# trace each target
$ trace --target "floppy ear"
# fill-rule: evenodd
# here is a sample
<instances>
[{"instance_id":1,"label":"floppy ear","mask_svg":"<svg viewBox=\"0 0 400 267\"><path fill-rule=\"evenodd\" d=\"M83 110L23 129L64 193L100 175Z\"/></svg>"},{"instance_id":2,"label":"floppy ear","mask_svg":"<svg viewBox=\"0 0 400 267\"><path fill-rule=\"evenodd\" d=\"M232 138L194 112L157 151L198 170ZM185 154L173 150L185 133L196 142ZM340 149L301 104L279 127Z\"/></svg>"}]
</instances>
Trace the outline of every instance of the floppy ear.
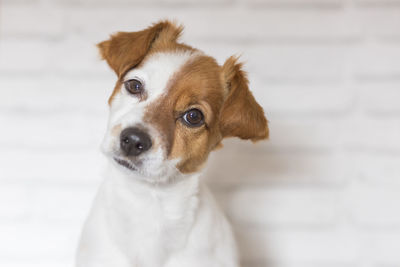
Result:
<instances>
[{"instance_id":1,"label":"floppy ear","mask_svg":"<svg viewBox=\"0 0 400 267\"><path fill-rule=\"evenodd\" d=\"M168 21L162 21L155 24L144 30L136 32L119 32L112 35L110 39L102 42L97 45L100 51L102 58L106 60L108 64L115 72L119 76L129 69L134 67L140 63L149 51L151 47L155 45L156 42L164 44L164 45L170 42L175 42L182 31L182 27L176 25Z\"/></svg>"},{"instance_id":2,"label":"floppy ear","mask_svg":"<svg viewBox=\"0 0 400 267\"><path fill-rule=\"evenodd\" d=\"M255 141L268 138L269 132L266 118L265 118L263 109L256 101L248 87L248 81L246 73L242 69L242 64L237 62L237 58L233 57L229 57L222 67L222 77L226 90L226 99L223 105L220 116L220 129L223 137L238 137L242 139L248 139Z\"/></svg>"}]
</instances>

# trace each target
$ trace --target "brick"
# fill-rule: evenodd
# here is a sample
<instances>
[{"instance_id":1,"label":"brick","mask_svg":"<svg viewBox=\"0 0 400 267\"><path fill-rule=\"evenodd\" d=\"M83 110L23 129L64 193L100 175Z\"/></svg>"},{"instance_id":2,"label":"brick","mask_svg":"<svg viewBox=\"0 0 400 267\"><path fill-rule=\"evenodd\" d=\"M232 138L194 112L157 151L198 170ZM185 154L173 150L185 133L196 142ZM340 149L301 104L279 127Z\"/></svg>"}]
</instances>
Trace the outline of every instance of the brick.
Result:
<instances>
[{"instance_id":1,"label":"brick","mask_svg":"<svg viewBox=\"0 0 400 267\"><path fill-rule=\"evenodd\" d=\"M397 8L389 8L363 8L358 9L355 15L356 20L360 25L361 30L364 36L371 38L385 39L398 38L400 37L400 10ZM372 3L378 5L385 5L389 4L389 1L365 1L358 1L363 4ZM397 4L400 4L400 1L397 1Z\"/></svg>"},{"instance_id":2,"label":"brick","mask_svg":"<svg viewBox=\"0 0 400 267\"><path fill-rule=\"evenodd\" d=\"M205 0L207 1L199 0L162 0L162 3L166 5L180 5L187 6L206 5L212 6L225 5L229 6L228 5L232 6L232 5L234 2L234 0L215 0L217 1L211 0Z\"/></svg>"},{"instance_id":3,"label":"brick","mask_svg":"<svg viewBox=\"0 0 400 267\"><path fill-rule=\"evenodd\" d=\"M133 31L140 30L161 18L169 18L173 9L175 19L179 22L184 24L186 28L184 40L201 39L214 42L218 40L229 42L233 40L240 40L244 42L251 42L255 40L266 40L270 39L287 40L291 42L295 40L353 40L359 35L359 29L351 21L353 16L339 10L323 10L323 12L314 10L307 10L300 12L293 10L246 9L242 8L228 9L223 7L207 10L207 20L202 9L152 8L150 13L146 7L136 7L134 17L130 9L122 10L118 8L100 8L89 10L73 10L69 15L70 26L69 30L90 38L95 37L101 40L105 38L111 33L117 31ZM245 23L237 18L246 18Z\"/></svg>"},{"instance_id":4,"label":"brick","mask_svg":"<svg viewBox=\"0 0 400 267\"><path fill-rule=\"evenodd\" d=\"M39 37L52 38L60 38L64 32L65 20L64 14L61 9L59 9L51 5L43 5L45 6L37 5L23 5L19 6L11 5L5 5L1 7L0 26L0 30L2 33L3 37L21 37L25 38L28 37L35 38Z\"/></svg>"},{"instance_id":5,"label":"brick","mask_svg":"<svg viewBox=\"0 0 400 267\"><path fill-rule=\"evenodd\" d=\"M3 130L0 146L7 147L15 146L21 148L25 147L34 149L55 148L80 148L95 147L99 145L102 139L106 123L106 116L96 120L96 116L84 116L84 113L80 114L58 113L49 114L50 111L42 113L37 113L21 112L13 115L7 114L0 116L0 123L9 126ZM27 130L31 133L27 135Z\"/></svg>"},{"instance_id":6,"label":"brick","mask_svg":"<svg viewBox=\"0 0 400 267\"><path fill-rule=\"evenodd\" d=\"M2 4L5 5L18 5L25 4L23 5L30 4L35 4L35 5L39 3L39 0L2 0Z\"/></svg>"},{"instance_id":7,"label":"brick","mask_svg":"<svg viewBox=\"0 0 400 267\"><path fill-rule=\"evenodd\" d=\"M337 204L340 194L334 190L309 187L296 187L292 188L278 187L241 187L235 190L227 192L224 197L225 209L229 214L231 219L237 223L247 225L256 225L264 227L268 225L276 227L320 227L334 224L338 214Z\"/></svg>"},{"instance_id":8,"label":"brick","mask_svg":"<svg viewBox=\"0 0 400 267\"><path fill-rule=\"evenodd\" d=\"M261 103L265 110L278 118L281 116L293 116L303 118L314 118L326 116L339 118L349 112L354 102L354 94L352 90L344 86L299 86L280 86L270 85L266 82L259 84L259 81L253 78L252 83L253 89L256 99ZM264 88L260 86L266 86Z\"/></svg>"},{"instance_id":9,"label":"brick","mask_svg":"<svg viewBox=\"0 0 400 267\"><path fill-rule=\"evenodd\" d=\"M350 203L350 215L353 221L358 224L367 227L386 229L389 227L400 227L400 215L398 211L400 204L399 186L392 186L390 187L384 184L380 185L379 184L369 185L364 185L354 182L346 189L346 203ZM381 176L386 175L383 172Z\"/></svg>"},{"instance_id":10,"label":"brick","mask_svg":"<svg viewBox=\"0 0 400 267\"><path fill-rule=\"evenodd\" d=\"M105 78L99 77L95 79L92 77L87 77L75 79L68 77L39 78L34 75L27 75L22 79L18 76L11 77L7 76L0 79L0 87L6 89L0 91L0 103L1 109L4 113L0 116L14 124L13 119L18 120L26 115L31 116L40 116L36 118L43 121L47 119L51 121L53 116L59 115L69 117L72 121L74 116L79 116L81 119L85 117L89 120L99 120L103 119L103 125L105 124L108 109L107 100L114 86L114 78Z\"/></svg>"},{"instance_id":11,"label":"brick","mask_svg":"<svg viewBox=\"0 0 400 267\"><path fill-rule=\"evenodd\" d=\"M243 262L241 266L246 267L263 267L267 266L282 267L351 267L358 266L353 263L347 264L349 263L337 262L301 262L295 261L291 262L273 261L265 261L257 262L251 261L249 262Z\"/></svg>"},{"instance_id":12,"label":"brick","mask_svg":"<svg viewBox=\"0 0 400 267\"><path fill-rule=\"evenodd\" d=\"M31 40L7 39L0 43L0 72L8 73L33 72L37 77L40 71L42 76L44 74L73 75L88 78L92 76L102 79L106 77L110 77L114 78L114 74L109 69L106 63L101 60L94 42L86 40L82 41L72 38L67 40L61 41Z\"/></svg>"},{"instance_id":13,"label":"brick","mask_svg":"<svg viewBox=\"0 0 400 267\"><path fill-rule=\"evenodd\" d=\"M244 69L249 72L250 81L258 87L265 88L264 90L276 84L292 84L296 86L304 86L316 85L323 87L340 84L346 80L349 67L349 59L352 54L353 45L345 44L299 44L295 45L291 44L264 44L258 43L253 45L249 44L220 43L200 42L198 41L193 44L212 56L216 56L221 65L230 55L241 55L241 61L245 62Z\"/></svg>"},{"instance_id":14,"label":"brick","mask_svg":"<svg viewBox=\"0 0 400 267\"><path fill-rule=\"evenodd\" d=\"M32 149L20 149L14 148L6 149L2 148L0 152L0 159L3 164L0 170L0 180L7 181L16 181L37 180L38 182L51 181L66 181L92 184L97 183L102 179L102 171L106 165L106 161L98 150L94 149L89 151L80 149L63 150L61 149L46 150ZM20 167L23 163L23 168Z\"/></svg>"},{"instance_id":15,"label":"brick","mask_svg":"<svg viewBox=\"0 0 400 267\"><path fill-rule=\"evenodd\" d=\"M377 185L381 186L384 185L389 188L400 186L400 180L398 179L400 171L400 155L387 154L371 153L370 154L362 153L362 155L358 155L354 160L359 174L360 180L372 185Z\"/></svg>"},{"instance_id":16,"label":"brick","mask_svg":"<svg viewBox=\"0 0 400 267\"><path fill-rule=\"evenodd\" d=\"M42 223L48 223L54 221L60 223L73 222L78 220L83 221L87 215L97 187L86 183L75 181L72 183L67 181L63 182L55 182L41 180L21 181L0 181L0 198L1 202L6 204L0 207L0 222L22 222L28 220L42 221Z\"/></svg>"},{"instance_id":17,"label":"brick","mask_svg":"<svg viewBox=\"0 0 400 267\"><path fill-rule=\"evenodd\" d=\"M399 243L400 237L400 232L396 231L385 232L367 232L362 235L360 239L363 246L362 251L364 255L368 255L368 259L373 262L378 266L398 266L400 263L400 255L398 252L400 247Z\"/></svg>"},{"instance_id":18,"label":"brick","mask_svg":"<svg viewBox=\"0 0 400 267\"><path fill-rule=\"evenodd\" d=\"M75 6L84 7L92 7L95 3L96 7L109 6L113 7L117 6L122 9L125 7L156 7L180 7L203 6L216 6L232 4L234 2L231 0L217 0L215 1L209 0L204 1L198 0L145 0L56 0L61 5ZM50 2L54 2L54 0L43 0L45 3Z\"/></svg>"},{"instance_id":19,"label":"brick","mask_svg":"<svg viewBox=\"0 0 400 267\"><path fill-rule=\"evenodd\" d=\"M0 73L3 72L7 73L10 72L15 72L19 73L24 72L33 72L37 73L44 70L46 64L47 52L50 46L50 43L41 41L28 41L8 40L0 42Z\"/></svg>"},{"instance_id":20,"label":"brick","mask_svg":"<svg viewBox=\"0 0 400 267\"><path fill-rule=\"evenodd\" d=\"M370 115L382 117L387 117L400 116L400 89L400 83L369 83L365 84L359 84L359 95L361 99L363 109Z\"/></svg>"},{"instance_id":21,"label":"brick","mask_svg":"<svg viewBox=\"0 0 400 267\"><path fill-rule=\"evenodd\" d=\"M48 58L46 68L50 71L57 73L71 75L79 75L84 77L91 76L95 76L103 78L105 77L116 78L112 71L108 67L105 61L101 60L95 41L90 40L80 40L75 38L71 38L57 43L53 45L48 53Z\"/></svg>"},{"instance_id":22,"label":"brick","mask_svg":"<svg viewBox=\"0 0 400 267\"><path fill-rule=\"evenodd\" d=\"M382 7L384 8L389 7L400 4L400 1L398 0L356 0L355 3L360 5L362 7Z\"/></svg>"},{"instance_id":23,"label":"brick","mask_svg":"<svg viewBox=\"0 0 400 267\"><path fill-rule=\"evenodd\" d=\"M364 151L376 153L377 152L389 153L398 152L400 149L399 135L400 136L400 119L387 119L383 120L379 118L370 119L358 118L356 119L350 119L345 127L346 130L343 136L344 147L349 150L354 151Z\"/></svg>"},{"instance_id":24,"label":"brick","mask_svg":"<svg viewBox=\"0 0 400 267\"><path fill-rule=\"evenodd\" d=\"M365 45L354 51L354 74L357 80L362 81L388 81L388 82L393 80L398 81L400 78L400 46L395 43L388 43L384 44L380 43L376 44Z\"/></svg>"},{"instance_id":25,"label":"brick","mask_svg":"<svg viewBox=\"0 0 400 267\"><path fill-rule=\"evenodd\" d=\"M79 222L83 222L89 212L90 207L97 189L97 186L78 183L71 184L67 183L49 183L42 182L39 184L33 184L30 188L31 193L30 202L30 209L31 217L44 223L49 223L56 222L60 223Z\"/></svg>"},{"instance_id":26,"label":"brick","mask_svg":"<svg viewBox=\"0 0 400 267\"><path fill-rule=\"evenodd\" d=\"M94 7L105 6L110 6L117 7L122 9L126 7L131 7L139 5L142 6L150 6L158 4L162 4L162 0L147 0L149 1L143 0L114 0L116 1L108 0L42 0L42 3L49 4L56 2L59 6L77 7L86 9L90 9Z\"/></svg>"},{"instance_id":27,"label":"brick","mask_svg":"<svg viewBox=\"0 0 400 267\"><path fill-rule=\"evenodd\" d=\"M5 221L14 221L26 219L28 215L29 202L28 189L25 185L21 184L9 183L1 183L0 190L0 203L3 203L0 206L0 222Z\"/></svg>"},{"instance_id":28,"label":"brick","mask_svg":"<svg viewBox=\"0 0 400 267\"><path fill-rule=\"evenodd\" d=\"M343 155L337 157L329 153L320 153L300 151L296 150L278 153L274 153L268 149L268 142L262 143L260 142L255 145L250 142L246 142L232 139L224 141L225 147L213 153L208 161L207 170L204 176L213 186L217 187L222 185L224 187L237 186L244 183L257 185L264 184L331 184L335 185L343 183L343 179L348 176L354 174L353 166Z\"/></svg>"},{"instance_id":29,"label":"brick","mask_svg":"<svg viewBox=\"0 0 400 267\"><path fill-rule=\"evenodd\" d=\"M379 264L380 263L373 265L376 267L397 267L397 263L387 263Z\"/></svg>"},{"instance_id":30,"label":"brick","mask_svg":"<svg viewBox=\"0 0 400 267\"><path fill-rule=\"evenodd\" d=\"M280 261L256 261L242 262L241 266L246 267L263 267L267 266L282 267L352 267L357 266L359 265L354 265L354 263L349 263L351 264L340 262L324 262L319 261L315 262L316 261L308 262L301 262L295 261L291 262L279 260Z\"/></svg>"},{"instance_id":31,"label":"brick","mask_svg":"<svg viewBox=\"0 0 400 267\"><path fill-rule=\"evenodd\" d=\"M52 267L56 266L61 267L67 267L71 266L71 262L66 260L55 260L51 261L47 260L38 260L36 261L19 259L17 260L0 260L0 264L1 266L14 267Z\"/></svg>"},{"instance_id":32,"label":"brick","mask_svg":"<svg viewBox=\"0 0 400 267\"><path fill-rule=\"evenodd\" d=\"M261 7L259 6L275 7L298 8L334 8L341 7L343 6L345 1L341 0L286 0L282 1L278 0L254 0L246 1L242 0L242 2L249 4L252 6Z\"/></svg>"},{"instance_id":33,"label":"brick","mask_svg":"<svg viewBox=\"0 0 400 267\"><path fill-rule=\"evenodd\" d=\"M79 81L56 79L43 80L27 79L9 79L0 81L0 86L8 89L0 91L0 101L2 112L0 116L1 123L8 126L3 129L0 146L10 147L15 146L41 149L45 148L92 147L97 148L101 141L107 121L108 111L107 99L113 87L113 81ZM29 129L33 134L25 135L25 129Z\"/></svg>"},{"instance_id":34,"label":"brick","mask_svg":"<svg viewBox=\"0 0 400 267\"><path fill-rule=\"evenodd\" d=\"M18 259L16 260L14 259L10 260L0 260L0 264L1 266L14 267L55 267L53 266L61 267L70 267L72 261L64 260L52 260L54 261L48 260L35 260L37 261Z\"/></svg>"},{"instance_id":35,"label":"brick","mask_svg":"<svg viewBox=\"0 0 400 267\"><path fill-rule=\"evenodd\" d=\"M279 45L277 46L270 46L256 47L255 49L245 50L244 53L249 56L249 72L258 74L258 76L268 80L279 82L280 81L286 83L291 82L297 85L301 83L311 84L322 83L326 84L339 83L344 80L348 63L349 52L351 51L347 45L320 45L306 45L290 46Z\"/></svg>"},{"instance_id":36,"label":"brick","mask_svg":"<svg viewBox=\"0 0 400 267\"><path fill-rule=\"evenodd\" d=\"M305 151L309 152L312 151L317 152L334 150L337 146L341 144L342 133L344 130L342 126L342 120L340 119L329 117L329 120L318 118L310 118L306 117L298 111L292 113L298 118L288 117L281 117L277 115L277 110L271 109L270 105L265 105L265 112L269 121L270 133L270 137L266 145L268 149L275 151ZM267 99L272 103L271 99Z\"/></svg>"},{"instance_id":37,"label":"brick","mask_svg":"<svg viewBox=\"0 0 400 267\"><path fill-rule=\"evenodd\" d=\"M47 261L57 261L66 260L70 261L73 257L78 240L79 234L78 227L75 225L66 226L62 225L37 223L33 221L29 221L22 223L14 223L6 225L4 223L0 228L0 250L2 254L2 260L9 259L18 262L22 259L36 261L40 260Z\"/></svg>"},{"instance_id":38,"label":"brick","mask_svg":"<svg viewBox=\"0 0 400 267\"><path fill-rule=\"evenodd\" d=\"M358 258L358 246L356 238L351 232L327 230L305 231L265 231L255 228L242 228L237 230L238 242L242 257L244 261L278 262L287 263L295 262L301 264L310 263L317 264L337 264L337 266L344 266L348 265L353 266Z\"/></svg>"}]
</instances>

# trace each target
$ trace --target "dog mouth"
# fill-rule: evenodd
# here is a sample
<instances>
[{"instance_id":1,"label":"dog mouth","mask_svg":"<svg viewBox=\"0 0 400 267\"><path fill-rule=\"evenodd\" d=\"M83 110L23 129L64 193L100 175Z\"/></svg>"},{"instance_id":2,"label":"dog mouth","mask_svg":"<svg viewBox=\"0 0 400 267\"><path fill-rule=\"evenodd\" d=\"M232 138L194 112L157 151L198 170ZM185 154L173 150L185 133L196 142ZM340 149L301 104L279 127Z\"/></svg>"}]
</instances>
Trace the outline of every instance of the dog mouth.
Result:
<instances>
[{"instance_id":1,"label":"dog mouth","mask_svg":"<svg viewBox=\"0 0 400 267\"><path fill-rule=\"evenodd\" d=\"M129 161L117 158L114 158L114 159L119 165L123 166L128 169L134 171L138 170L129 162Z\"/></svg>"}]
</instances>

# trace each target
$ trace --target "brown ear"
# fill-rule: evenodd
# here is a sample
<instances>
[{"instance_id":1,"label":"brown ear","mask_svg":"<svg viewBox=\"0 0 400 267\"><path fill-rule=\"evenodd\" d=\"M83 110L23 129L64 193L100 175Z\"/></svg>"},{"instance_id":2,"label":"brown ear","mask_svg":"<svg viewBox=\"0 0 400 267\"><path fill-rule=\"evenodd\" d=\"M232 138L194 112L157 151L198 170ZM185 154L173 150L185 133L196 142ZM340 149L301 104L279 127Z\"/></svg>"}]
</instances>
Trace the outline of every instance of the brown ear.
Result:
<instances>
[{"instance_id":1,"label":"brown ear","mask_svg":"<svg viewBox=\"0 0 400 267\"><path fill-rule=\"evenodd\" d=\"M171 42L175 42L181 33L183 28L168 21L162 21L155 24L144 30L136 32L119 32L112 35L110 39L102 42L97 45L100 51L102 58L106 60L108 64L115 72L119 76L129 69L134 67L140 63L149 51L151 47L157 43L165 45Z\"/></svg>"},{"instance_id":2,"label":"brown ear","mask_svg":"<svg viewBox=\"0 0 400 267\"><path fill-rule=\"evenodd\" d=\"M242 64L237 62L237 58L233 57L229 57L222 67L222 78L225 84L227 96L222 108L220 118L220 129L223 137L238 137L242 139L249 139L255 141L268 138L269 132L266 118L265 118L263 109L256 101L248 87L248 80L246 74L242 69Z\"/></svg>"}]
</instances>

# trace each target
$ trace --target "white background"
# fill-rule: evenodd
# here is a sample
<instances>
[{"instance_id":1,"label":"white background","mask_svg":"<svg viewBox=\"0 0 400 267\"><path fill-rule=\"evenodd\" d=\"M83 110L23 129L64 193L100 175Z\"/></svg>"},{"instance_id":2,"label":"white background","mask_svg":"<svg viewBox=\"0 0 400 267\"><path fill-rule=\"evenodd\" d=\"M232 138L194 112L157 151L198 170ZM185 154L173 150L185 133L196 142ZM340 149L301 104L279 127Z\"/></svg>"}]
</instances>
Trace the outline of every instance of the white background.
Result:
<instances>
[{"instance_id":1,"label":"white background","mask_svg":"<svg viewBox=\"0 0 400 267\"><path fill-rule=\"evenodd\" d=\"M220 63L233 54L241 54L250 78L251 88L264 109L270 122L271 141L255 144L231 140L225 141L225 148L210 157L206 176L234 225L245 267L400 267L400 0L189 0L100 0L25 0L0 0L0 267L71 267L80 229L100 180L104 159L98 149L106 125L107 107L106 102L115 81L114 73L99 58L94 45L117 30L132 31L139 30L162 18L174 18L185 25L184 41L217 58Z\"/></svg>"}]
</instances>

